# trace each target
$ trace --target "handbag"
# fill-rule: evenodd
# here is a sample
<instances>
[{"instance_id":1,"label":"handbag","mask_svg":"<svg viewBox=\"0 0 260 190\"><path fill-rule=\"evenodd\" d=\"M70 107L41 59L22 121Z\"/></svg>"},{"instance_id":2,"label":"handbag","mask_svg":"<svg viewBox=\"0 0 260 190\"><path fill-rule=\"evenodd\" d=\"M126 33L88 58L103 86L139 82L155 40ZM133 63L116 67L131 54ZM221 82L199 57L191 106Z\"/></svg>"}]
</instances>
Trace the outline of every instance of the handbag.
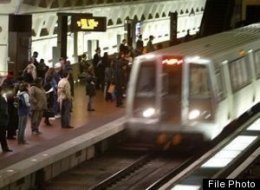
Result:
<instances>
[{"instance_id":1,"label":"handbag","mask_svg":"<svg viewBox=\"0 0 260 190\"><path fill-rule=\"evenodd\" d=\"M110 84L108 88L108 91L107 92L112 94L113 92L114 94L115 89L115 85L114 84Z\"/></svg>"}]
</instances>

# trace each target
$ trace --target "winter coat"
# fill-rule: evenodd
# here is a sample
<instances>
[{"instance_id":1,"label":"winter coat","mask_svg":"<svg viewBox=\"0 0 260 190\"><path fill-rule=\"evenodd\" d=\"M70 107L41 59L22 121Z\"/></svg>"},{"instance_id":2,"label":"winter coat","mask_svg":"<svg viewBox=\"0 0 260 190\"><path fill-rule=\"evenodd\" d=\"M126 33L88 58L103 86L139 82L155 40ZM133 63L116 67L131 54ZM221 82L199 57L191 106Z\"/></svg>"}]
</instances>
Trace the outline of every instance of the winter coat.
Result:
<instances>
[{"instance_id":1,"label":"winter coat","mask_svg":"<svg viewBox=\"0 0 260 190\"><path fill-rule=\"evenodd\" d=\"M95 96L96 92L95 86L96 78L92 75L87 75L86 82L86 95L93 96Z\"/></svg>"},{"instance_id":2,"label":"winter coat","mask_svg":"<svg viewBox=\"0 0 260 190\"><path fill-rule=\"evenodd\" d=\"M40 88L36 86L32 86L30 90L30 96L31 110L46 110L47 108L47 99L45 91L43 88Z\"/></svg>"},{"instance_id":3,"label":"winter coat","mask_svg":"<svg viewBox=\"0 0 260 190\"><path fill-rule=\"evenodd\" d=\"M8 105L7 102L4 97L0 95L0 126L3 127L1 126L7 127L9 119L8 109Z\"/></svg>"},{"instance_id":4,"label":"winter coat","mask_svg":"<svg viewBox=\"0 0 260 190\"><path fill-rule=\"evenodd\" d=\"M25 116L29 115L30 109L30 98L28 93L24 91L22 92L18 92L17 96L18 100L18 116ZM20 98L18 97L23 98L24 103L19 103L19 101L22 101L18 99ZM24 97L19 97L22 96Z\"/></svg>"}]
</instances>

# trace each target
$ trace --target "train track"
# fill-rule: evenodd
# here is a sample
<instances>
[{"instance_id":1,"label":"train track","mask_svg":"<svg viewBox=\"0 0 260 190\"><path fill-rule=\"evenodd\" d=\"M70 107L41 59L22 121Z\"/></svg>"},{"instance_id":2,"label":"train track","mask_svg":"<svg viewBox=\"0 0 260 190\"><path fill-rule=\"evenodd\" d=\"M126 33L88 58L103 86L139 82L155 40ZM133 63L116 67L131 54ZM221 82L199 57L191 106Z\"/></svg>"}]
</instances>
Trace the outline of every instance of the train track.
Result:
<instances>
[{"instance_id":1,"label":"train track","mask_svg":"<svg viewBox=\"0 0 260 190\"><path fill-rule=\"evenodd\" d=\"M154 153L148 155L136 162L140 163L142 164L133 164L139 166L134 168L132 166L128 167L121 171L119 175L115 174L112 178L109 178L89 189L94 190L101 190L105 189L110 190L119 190L117 189L124 190L145 189L151 185L155 181L171 171L175 170L181 166L185 161L192 156L188 154L175 155L173 151L173 153L156 156Z\"/></svg>"},{"instance_id":2,"label":"train track","mask_svg":"<svg viewBox=\"0 0 260 190\"><path fill-rule=\"evenodd\" d=\"M179 170L181 166L187 163L187 160L191 159L193 153L189 151L177 152L172 152L158 153L152 152L132 151L119 149L107 153L98 158L86 162L74 169L62 174L45 185L46 190L83 190L89 189L93 190L110 189L108 190L119 189L144 189L148 187L161 177L174 170Z\"/></svg>"}]
</instances>

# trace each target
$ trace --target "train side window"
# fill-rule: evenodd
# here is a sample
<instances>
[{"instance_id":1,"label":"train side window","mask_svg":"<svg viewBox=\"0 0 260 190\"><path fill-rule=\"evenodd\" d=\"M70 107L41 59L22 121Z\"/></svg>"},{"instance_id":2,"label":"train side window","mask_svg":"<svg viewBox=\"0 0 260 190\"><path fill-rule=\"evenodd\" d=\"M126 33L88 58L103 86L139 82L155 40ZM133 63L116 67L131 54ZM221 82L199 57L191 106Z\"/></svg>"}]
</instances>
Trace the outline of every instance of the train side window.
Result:
<instances>
[{"instance_id":1,"label":"train side window","mask_svg":"<svg viewBox=\"0 0 260 190\"><path fill-rule=\"evenodd\" d=\"M242 88L250 83L251 77L249 67L250 65L248 60L247 57L243 57L229 63L229 67L231 80L233 91L236 91Z\"/></svg>"},{"instance_id":2,"label":"train side window","mask_svg":"<svg viewBox=\"0 0 260 190\"><path fill-rule=\"evenodd\" d=\"M254 59L256 70L256 72L255 70L257 78L260 78L260 50L259 50L254 53L254 57L255 61Z\"/></svg>"},{"instance_id":3,"label":"train side window","mask_svg":"<svg viewBox=\"0 0 260 190\"><path fill-rule=\"evenodd\" d=\"M190 69L190 95L194 97L209 97L210 95L210 83L208 69L206 65L191 64Z\"/></svg>"},{"instance_id":4,"label":"train side window","mask_svg":"<svg viewBox=\"0 0 260 190\"><path fill-rule=\"evenodd\" d=\"M224 77L222 72L221 71L217 71L219 72L216 72L216 76L217 86L216 85L217 91L217 96L219 100L222 100L225 96L225 87L223 81Z\"/></svg>"}]
</instances>

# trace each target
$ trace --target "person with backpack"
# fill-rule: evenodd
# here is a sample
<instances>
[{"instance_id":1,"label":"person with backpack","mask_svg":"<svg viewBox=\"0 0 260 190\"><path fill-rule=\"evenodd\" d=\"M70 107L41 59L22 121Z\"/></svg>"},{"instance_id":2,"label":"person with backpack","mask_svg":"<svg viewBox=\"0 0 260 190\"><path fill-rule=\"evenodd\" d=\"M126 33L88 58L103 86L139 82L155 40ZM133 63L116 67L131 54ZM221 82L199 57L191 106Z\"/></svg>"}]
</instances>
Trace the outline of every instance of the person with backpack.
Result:
<instances>
[{"instance_id":1,"label":"person with backpack","mask_svg":"<svg viewBox=\"0 0 260 190\"><path fill-rule=\"evenodd\" d=\"M17 141L18 139L18 144L26 144L25 137L25 131L27 124L27 120L30 110L30 106L29 95L28 90L29 92L29 84L27 83L21 83L19 87L19 90L17 95L18 101L18 115L19 119L18 128L18 136Z\"/></svg>"}]
</instances>

